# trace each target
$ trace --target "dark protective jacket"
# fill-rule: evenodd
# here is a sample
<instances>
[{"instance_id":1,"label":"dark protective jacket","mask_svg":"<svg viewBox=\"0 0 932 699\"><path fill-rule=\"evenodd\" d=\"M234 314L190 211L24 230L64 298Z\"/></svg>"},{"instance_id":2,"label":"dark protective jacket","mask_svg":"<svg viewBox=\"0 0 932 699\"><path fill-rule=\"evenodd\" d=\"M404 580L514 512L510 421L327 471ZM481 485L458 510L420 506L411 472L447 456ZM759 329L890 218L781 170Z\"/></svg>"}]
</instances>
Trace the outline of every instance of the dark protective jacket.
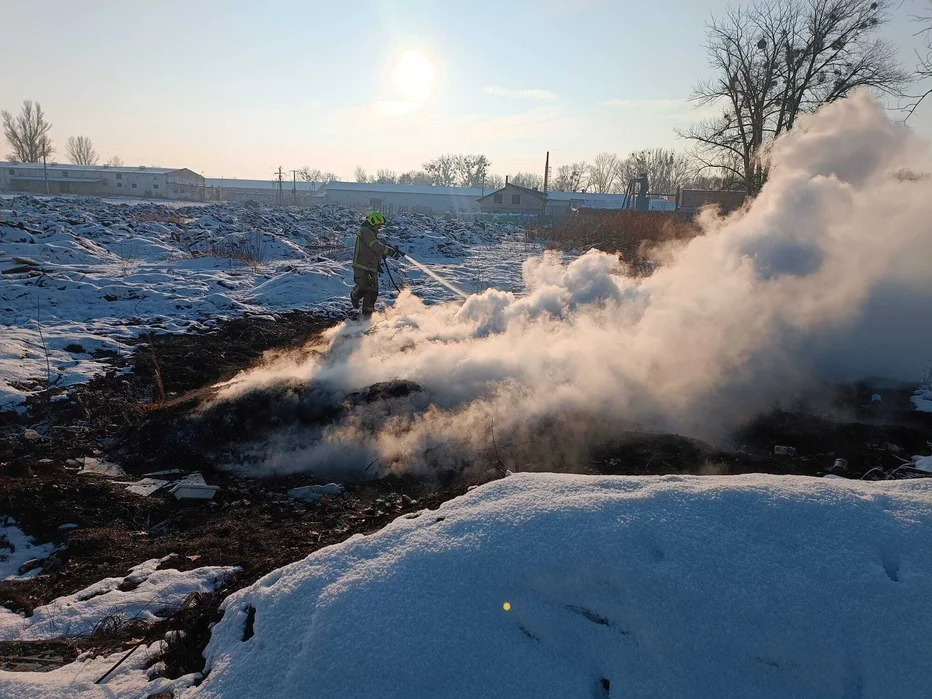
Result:
<instances>
[{"instance_id":1,"label":"dark protective jacket","mask_svg":"<svg viewBox=\"0 0 932 699\"><path fill-rule=\"evenodd\" d=\"M380 263L383 257L390 253L391 248L385 245L378 239L376 231L367 222L362 225L357 233L356 237L353 261L353 267L372 272L378 272Z\"/></svg>"}]
</instances>

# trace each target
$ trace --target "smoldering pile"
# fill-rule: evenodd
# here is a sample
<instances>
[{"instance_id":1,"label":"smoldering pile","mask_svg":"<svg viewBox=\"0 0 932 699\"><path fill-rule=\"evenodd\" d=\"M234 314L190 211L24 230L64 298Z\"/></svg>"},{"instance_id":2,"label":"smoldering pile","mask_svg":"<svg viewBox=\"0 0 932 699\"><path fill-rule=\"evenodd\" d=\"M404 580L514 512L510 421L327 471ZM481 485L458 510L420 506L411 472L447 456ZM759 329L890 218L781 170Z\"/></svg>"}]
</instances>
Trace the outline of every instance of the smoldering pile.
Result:
<instances>
[{"instance_id":1,"label":"smoldering pile","mask_svg":"<svg viewBox=\"0 0 932 699\"><path fill-rule=\"evenodd\" d=\"M748 209L723 219L708 214L701 221L705 234L687 243L666 266L648 279L627 277L615 258L593 251L564 266L555 256L530 259L524 265L526 296L489 290L459 305L426 306L405 294L369 328L343 325L328 332L317 355L260 368L223 387L216 401L222 404L285 382L326 387L334 395L346 395L386 381L410 381L424 390L363 407L358 405L309 430L294 425L263 437L253 451L250 470L362 473L375 461L389 472L433 473L439 468L457 468L491 446L534 444L525 457L541 468L569 459L580 444L609 439L632 424L717 441L779 401L790 401L826 382L881 376L902 380L916 379L932 345L932 327L923 321L932 309L932 277L927 268L932 246L926 223L932 213L932 180L901 173L930 170L929 148L907 129L889 121L869 95L859 94L811 116L775 147L770 182Z\"/></svg>"}]
</instances>

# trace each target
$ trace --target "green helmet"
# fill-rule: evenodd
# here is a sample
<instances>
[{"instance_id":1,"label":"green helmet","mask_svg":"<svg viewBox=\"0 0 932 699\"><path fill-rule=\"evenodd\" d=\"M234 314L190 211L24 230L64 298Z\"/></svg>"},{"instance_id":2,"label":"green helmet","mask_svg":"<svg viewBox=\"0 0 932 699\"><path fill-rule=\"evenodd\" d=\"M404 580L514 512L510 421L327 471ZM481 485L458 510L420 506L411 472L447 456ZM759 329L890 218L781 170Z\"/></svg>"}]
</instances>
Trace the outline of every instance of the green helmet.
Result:
<instances>
[{"instance_id":1,"label":"green helmet","mask_svg":"<svg viewBox=\"0 0 932 699\"><path fill-rule=\"evenodd\" d=\"M367 215L367 220L370 226L380 226L386 224L386 218L381 212L373 211Z\"/></svg>"}]
</instances>

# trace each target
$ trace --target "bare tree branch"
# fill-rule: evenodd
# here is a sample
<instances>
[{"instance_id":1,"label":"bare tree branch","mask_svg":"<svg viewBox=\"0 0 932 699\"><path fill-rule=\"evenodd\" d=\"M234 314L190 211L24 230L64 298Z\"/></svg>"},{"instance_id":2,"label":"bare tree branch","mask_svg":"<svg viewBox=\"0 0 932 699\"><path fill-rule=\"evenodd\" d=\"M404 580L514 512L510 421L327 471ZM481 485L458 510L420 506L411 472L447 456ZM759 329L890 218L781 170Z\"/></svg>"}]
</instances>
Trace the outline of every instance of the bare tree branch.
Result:
<instances>
[{"instance_id":1,"label":"bare tree branch","mask_svg":"<svg viewBox=\"0 0 932 699\"><path fill-rule=\"evenodd\" d=\"M21 162L38 162L52 154L54 149L50 138L48 134L52 126L45 119L45 115L39 103L26 100L19 115L14 117L10 112L3 110L0 114L2 119L5 137L12 150L7 157L10 161Z\"/></svg>"},{"instance_id":2,"label":"bare tree branch","mask_svg":"<svg viewBox=\"0 0 932 699\"><path fill-rule=\"evenodd\" d=\"M853 89L864 88L899 96L911 79L897 61L894 47L876 37L879 28L885 23L892 0L754 0L748 5L730 7L722 18L714 18L708 26L708 49L711 66L719 75L717 79L698 84L692 99L698 104L720 106L722 116L697 124L680 135L695 142L695 154L714 167L730 172L736 169L743 171L742 184L752 195L758 191L768 176L770 143L794 127L799 116L816 110L821 105L847 96ZM732 161L735 157L741 162L738 169Z\"/></svg>"},{"instance_id":3,"label":"bare tree branch","mask_svg":"<svg viewBox=\"0 0 932 699\"><path fill-rule=\"evenodd\" d=\"M83 136L73 136L68 138L66 145L66 156L72 164L91 166L98 164L98 156L89 137Z\"/></svg>"}]
</instances>

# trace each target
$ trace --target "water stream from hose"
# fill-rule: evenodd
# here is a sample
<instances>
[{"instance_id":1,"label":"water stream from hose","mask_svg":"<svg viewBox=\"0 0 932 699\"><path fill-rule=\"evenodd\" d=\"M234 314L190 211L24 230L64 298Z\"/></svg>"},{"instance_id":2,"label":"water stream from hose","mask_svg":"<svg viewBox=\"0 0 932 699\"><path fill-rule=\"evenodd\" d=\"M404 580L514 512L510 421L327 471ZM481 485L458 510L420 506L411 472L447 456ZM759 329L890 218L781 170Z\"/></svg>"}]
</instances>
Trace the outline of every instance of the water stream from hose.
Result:
<instances>
[{"instance_id":1,"label":"water stream from hose","mask_svg":"<svg viewBox=\"0 0 932 699\"><path fill-rule=\"evenodd\" d=\"M464 299L468 298L469 295L450 282L446 280L436 273L410 256L406 254L404 258L416 267L432 278L440 284L452 291Z\"/></svg>"}]
</instances>

